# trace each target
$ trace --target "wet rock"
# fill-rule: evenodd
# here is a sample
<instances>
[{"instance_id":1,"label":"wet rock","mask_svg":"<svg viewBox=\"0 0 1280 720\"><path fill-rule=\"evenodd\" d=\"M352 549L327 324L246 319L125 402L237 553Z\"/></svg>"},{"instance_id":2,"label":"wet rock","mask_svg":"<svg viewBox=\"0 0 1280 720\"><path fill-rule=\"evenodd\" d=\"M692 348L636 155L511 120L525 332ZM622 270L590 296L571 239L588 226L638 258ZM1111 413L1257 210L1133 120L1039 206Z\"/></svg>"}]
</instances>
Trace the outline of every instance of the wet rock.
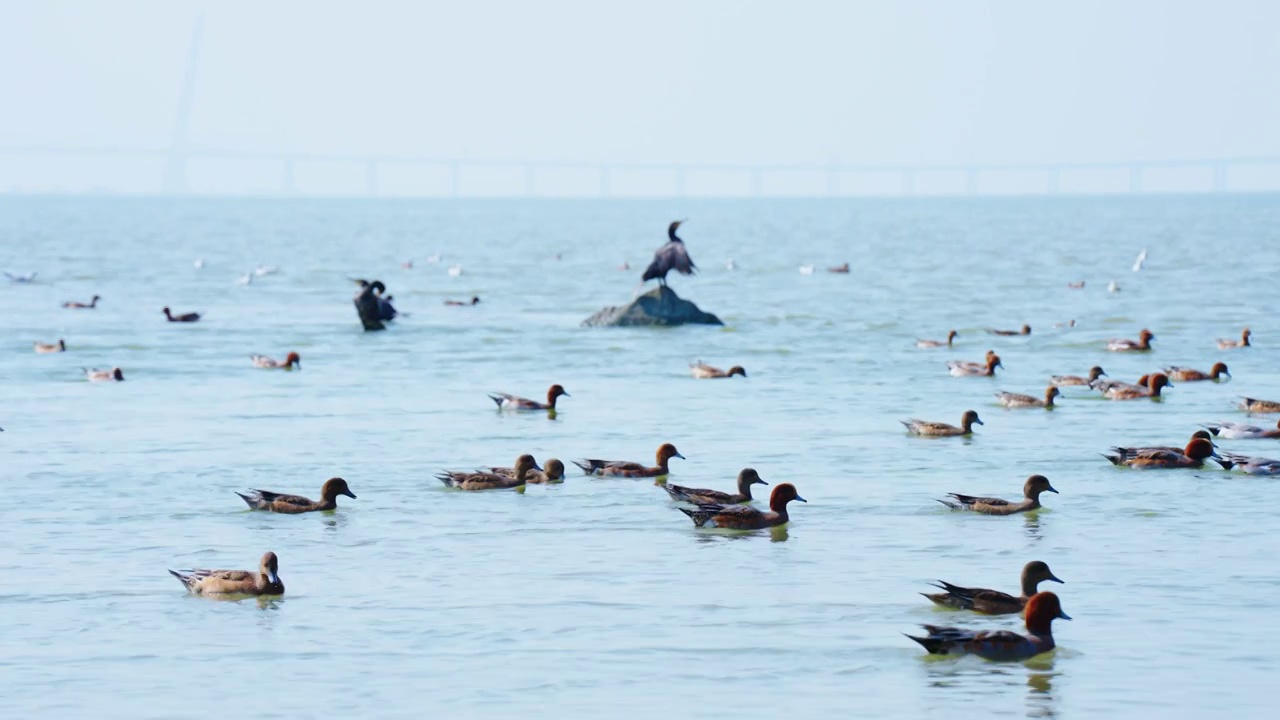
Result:
<instances>
[{"instance_id":1,"label":"wet rock","mask_svg":"<svg viewBox=\"0 0 1280 720\"><path fill-rule=\"evenodd\" d=\"M667 286L658 286L623 306L603 308L582 322L583 326L594 327L678 326L688 324L724 325L716 315L702 311L694 303L681 298Z\"/></svg>"}]
</instances>

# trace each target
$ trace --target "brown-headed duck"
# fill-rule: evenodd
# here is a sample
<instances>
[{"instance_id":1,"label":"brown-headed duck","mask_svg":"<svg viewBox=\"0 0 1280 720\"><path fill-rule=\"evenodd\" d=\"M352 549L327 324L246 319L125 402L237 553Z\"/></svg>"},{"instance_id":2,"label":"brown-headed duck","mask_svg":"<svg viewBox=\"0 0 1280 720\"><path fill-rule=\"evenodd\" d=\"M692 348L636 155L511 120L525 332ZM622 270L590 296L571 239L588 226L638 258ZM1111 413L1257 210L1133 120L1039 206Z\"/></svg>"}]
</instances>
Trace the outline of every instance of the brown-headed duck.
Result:
<instances>
[{"instance_id":1,"label":"brown-headed duck","mask_svg":"<svg viewBox=\"0 0 1280 720\"><path fill-rule=\"evenodd\" d=\"M1251 330L1247 327L1242 330L1241 340L1223 339L1216 339L1218 349L1224 350L1248 347L1251 345Z\"/></svg>"},{"instance_id":2,"label":"brown-headed duck","mask_svg":"<svg viewBox=\"0 0 1280 720\"><path fill-rule=\"evenodd\" d=\"M321 488L321 501L315 501L304 497L255 489L250 489L249 494L235 493L240 497L253 509L289 514L295 514L316 511L329 511L337 508L336 498L341 494L356 500L356 495L350 490L346 480L340 477L334 477L326 481Z\"/></svg>"},{"instance_id":3,"label":"brown-headed duck","mask_svg":"<svg viewBox=\"0 0 1280 720\"><path fill-rule=\"evenodd\" d=\"M1126 448L1112 448L1116 451L1123 451L1123 454L1131 455L1140 453L1155 452L1184 453L1184 446L1137 446ZM1189 443L1197 439L1203 439L1212 443L1213 435L1207 430L1201 430L1195 431L1189 439Z\"/></svg>"},{"instance_id":4,"label":"brown-headed duck","mask_svg":"<svg viewBox=\"0 0 1280 720\"><path fill-rule=\"evenodd\" d=\"M1123 338L1114 338L1107 341L1106 350L1116 352L1147 351L1152 350L1150 343L1156 338L1152 332L1147 329L1143 329L1139 335L1139 339L1135 340Z\"/></svg>"},{"instance_id":5,"label":"brown-headed duck","mask_svg":"<svg viewBox=\"0 0 1280 720\"><path fill-rule=\"evenodd\" d=\"M1170 379L1182 382L1203 381L1211 380L1219 381L1222 376L1232 377L1226 364L1221 362L1216 362L1208 373L1190 368L1175 366L1167 368L1163 371Z\"/></svg>"},{"instance_id":6,"label":"brown-headed duck","mask_svg":"<svg viewBox=\"0 0 1280 720\"><path fill-rule=\"evenodd\" d=\"M987 332L994 335L1003 336L1031 335L1031 327L1025 324L1018 330L993 329L989 328L988 327Z\"/></svg>"},{"instance_id":7,"label":"brown-headed duck","mask_svg":"<svg viewBox=\"0 0 1280 720\"><path fill-rule=\"evenodd\" d=\"M738 504L752 501L751 485L756 484L769 485L759 475L757 471L751 468L745 468L737 475L737 485L738 491L734 493L698 488L692 488L668 484L662 486L673 500L693 503L701 505L720 504Z\"/></svg>"},{"instance_id":8,"label":"brown-headed duck","mask_svg":"<svg viewBox=\"0 0 1280 720\"><path fill-rule=\"evenodd\" d=\"M1280 413L1280 402L1271 401L1241 396L1241 401L1237 406L1246 412L1263 414Z\"/></svg>"},{"instance_id":9,"label":"brown-headed duck","mask_svg":"<svg viewBox=\"0 0 1280 720\"><path fill-rule=\"evenodd\" d=\"M996 498L980 497L954 493L949 493L950 500L939 500L939 502L954 510L962 510L991 515L1009 515L1036 510L1042 507L1039 500L1041 494L1045 492L1058 493L1045 476L1036 474L1029 477L1023 485L1024 499L1016 502Z\"/></svg>"},{"instance_id":10,"label":"brown-headed duck","mask_svg":"<svg viewBox=\"0 0 1280 720\"><path fill-rule=\"evenodd\" d=\"M837 266L828 267L827 270L829 273L842 274L846 274L850 273L850 264L847 262Z\"/></svg>"},{"instance_id":11,"label":"brown-headed duck","mask_svg":"<svg viewBox=\"0 0 1280 720\"><path fill-rule=\"evenodd\" d=\"M927 349L947 347L951 347L958 333L953 329L949 331L946 341L930 339L917 339L916 344L916 348Z\"/></svg>"},{"instance_id":12,"label":"brown-headed duck","mask_svg":"<svg viewBox=\"0 0 1280 720\"><path fill-rule=\"evenodd\" d=\"M1038 592L1028 600L1025 607L1025 617L1026 635L1007 630L989 631L978 631L962 628L922 625L929 634L925 637L907 636L925 648L930 654L943 655L961 655L970 654L994 661L1024 661L1055 649L1051 626L1053 619L1072 619L1062 610L1059 598L1052 592Z\"/></svg>"},{"instance_id":13,"label":"brown-headed duck","mask_svg":"<svg viewBox=\"0 0 1280 720\"><path fill-rule=\"evenodd\" d=\"M739 530L755 530L779 526L789 522L787 504L793 500L807 502L804 498L800 497L793 484L781 483L773 489L770 498L770 510L767 512L747 505L711 503L698 505L696 509L677 508L691 518L696 527L712 527Z\"/></svg>"},{"instance_id":14,"label":"brown-headed duck","mask_svg":"<svg viewBox=\"0 0 1280 720\"><path fill-rule=\"evenodd\" d=\"M728 371L708 365L699 360L698 362L690 365L692 375L696 378L703 379L709 379L728 378L737 375L747 377L745 370L742 366L732 366Z\"/></svg>"},{"instance_id":15,"label":"brown-headed duck","mask_svg":"<svg viewBox=\"0 0 1280 720\"><path fill-rule=\"evenodd\" d=\"M501 489L510 489L522 487L527 483L529 472L543 470L536 462L532 455L524 454L515 459L514 474L510 476L489 472L469 472L445 471L436 476L445 486L467 491L475 491Z\"/></svg>"},{"instance_id":16,"label":"brown-headed duck","mask_svg":"<svg viewBox=\"0 0 1280 720\"><path fill-rule=\"evenodd\" d=\"M300 358L299 354L295 352L289 352L285 359L282 361L263 355L250 355L251 360L255 368L270 369L277 369L292 370L295 366L301 371Z\"/></svg>"},{"instance_id":17,"label":"brown-headed duck","mask_svg":"<svg viewBox=\"0 0 1280 720\"><path fill-rule=\"evenodd\" d=\"M1085 377L1070 375L1058 375L1050 377L1050 381L1053 385L1060 386L1091 386L1093 382L1106 374L1100 366L1093 366L1090 370L1087 378Z\"/></svg>"},{"instance_id":18,"label":"brown-headed duck","mask_svg":"<svg viewBox=\"0 0 1280 720\"><path fill-rule=\"evenodd\" d=\"M171 312L169 307L164 307L162 311L169 322L196 322L201 318L201 314L193 312L174 316Z\"/></svg>"},{"instance_id":19,"label":"brown-headed duck","mask_svg":"<svg viewBox=\"0 0 1280 720\"><path fill-rule=\"evenodd\" d=\"M192 594L202 595L281 595L286 591L278 573L278 558L274 552L267 552L261 558L258 571L193 569L182 572L168 570L172 575L181 581Z\"/></svg>"},{"instance_id":20,"label":"brown-headed duck","mask_svg":"<svg viewBox=\"0 0 1280 720\"><path fill-rule=\"evenodd\" d=\"M992 351L988 351L985 362L981 363L952 360L946 364L952 377L994 377L996 367L1003 367L1000 357Z\"/></svg>"},{"instance_id":21,"label":"brown-headed duck","mask_svg":"<svg viewBox=\"0 0 1280 720\"><path fill-rule=\"evenodd\" d=\"M907 429L909 434L925 436L966 436L972 433L974 424L984 424L979 418L977 412L969 409L962 415L961 426L957 427L946 423L921 420L913 418L907 421L900 421Z\"/></svg>"},{"instance_id":22,"label":"brown-headed duck","mask_svg":"<svg viewBox=\"0 0 1280 720\"><path fill-rule=\"evenodd\" d=\"M1105 397L1112 400L1130 400L1147 398L1151 399L1160 398L1162 387L1173 387L1164 373L1155 373L1149 376L1144 376L1147 381L1146 386L1118 384L1109 386L1104 392Z\"/></svg>"},{"instance_id":23,"label":"brown-headed duck","mask_svg":"<svg viewBox=\"0 0 1280 720\"><path fill-rule=\"evenodd\" d=\"M657 465L653 467L647 467L641 463L624 461L615 461L595 459L573 460L574 464L581 468L585 474L609 477L661 477L669 474L669 461L673 458L687 459L670 443L664 443L657 449L656 454Z\"/></svg>"},{"instance_id":24,"label":"brown-headed duck","mask_svg":"<svg viewBox=\"0 0 1280 720\"><path fill-rule=\"evenodd\" d=\"M475 305L480 303L480 298L473 296L470 301L460 301L447 299L443 302L447 306L458 306L456 307Z\"/></svg>"},{"instance_id":25,"label":"brown-headed duck","mask_svg":"<svg viewBox=\"0 0 1280 720\"><path fill-rule=\"evenodd\" d=\"M65 352L66 348L65 342L62 338L55 343L42 343L37 341L33 343L35 353L40 354L45 354Z\"/></svg>"},{"instance_id":26,"label":"brown-headed duck","mask_svg":"<svg viewBox=\"0 0 1280 720\"><path fill-rule=\"evenodd\" d=\"M995 590L983 588L961 587L939 580L934 586L946 591L939 593L920 593L937 605L994 615L1021 613L1029 599L1037 593L1039 584L1044 581L1048 581L1060 583L1064 582L1053 574L1048 565L1042 561L1030 561L1022 568L1020 585L1022 594L1015 596Z\"/></svg>"},{"instance_id":27,"label":"brown-headed duck","mask_svg":"<svg viewBox=\"0 0 1280 720\"><path fill-rule=\"evenodd\" d=\"M1054 399L1061 394L1056 385L1049 385L1046 389L1043 399L1028 395L1006 392L1002 391L995 394L999 403L1007 408L1042 408L1049 409L1054 407Z\"/></svg>"},{"instance_id":28,"label":"brown-headed duck","mask_svg":"<svg viewBox=\"0 0 1280 720\"><path fill-rule=\"evenodd\" d=\"M1224 421L1217 423L1205 424L1204 427L1216 437L1226 439L1269 439L1280 438L1280 422L1276 428L1269 429L1247 424Z\"/></svg>"},{"instance_id":29,"label":"brown-headed duck","mask_svg":"<svg viewBox=\"0 0 1280 720\"><path fill-rule=\"evenodd\" d=\"M1133 448L1111 447L1112 454L1103 454L1113 465L1141 469L1190 468L1201 468L1204 460L1217 455L1211 441L1201 438L1193 438L1183 450L1155 448Z\"/></svg>"},{"instance_id":30,"label":"brown-headed duck","mask_svg":"<svg viewBox=\"0 0 1280 720\"><path fill-rule=\"evenodd\" d=\"M552 484L563 483L565 479L565 466L559 459L551 458L545 462L542 470L531 469L526 472L525 481L530 484ZM513 467L490 467L489 471L496 474L514 478L517 474L517 470Z\"/></svg>"},{"instance_id":31,"label":"brown-headed duck","mask_svg":"<svg viewBox=\"0 0 1280 720\"><path fill-rule=\"evenodd\" d=\"M75 301L67 301L62 304L62 308L73 309L95 309L97 302L101 299L99 295L94 295L89 303L83 303Z\"/></svg>"},{"instance_id":32,"label":"brown-headed duck","mask_svg":"<svg viewBox=\"0 0 1280 720\"><path fill-rule=\"evenodd\" d=\"M122 382L124 379L122 371L118 366L109 370L81 368L90 382Z\"/></svg>"},{"instance_id":33,"label":"brown-headed duck","mask_svg":"<svg viewBox=\"0 0 1280 720\"><path fill-rule=\"evenodd\" d=\"M495 402L499 410L524 411L556 411L556 401L559 396L571 397L560 384L553 384L547 392L547 402L543 403L505 393L495 393L488 396Z\"/></svg>"}]
</instances>

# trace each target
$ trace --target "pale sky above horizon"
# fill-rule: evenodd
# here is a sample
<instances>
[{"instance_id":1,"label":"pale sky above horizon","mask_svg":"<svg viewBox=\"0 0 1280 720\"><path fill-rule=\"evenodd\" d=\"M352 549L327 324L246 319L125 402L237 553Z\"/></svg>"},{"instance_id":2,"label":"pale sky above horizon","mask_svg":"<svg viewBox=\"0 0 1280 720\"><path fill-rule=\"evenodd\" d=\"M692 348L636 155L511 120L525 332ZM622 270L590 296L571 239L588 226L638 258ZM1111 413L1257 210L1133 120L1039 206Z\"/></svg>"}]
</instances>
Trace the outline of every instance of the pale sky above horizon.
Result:
<instances>
[{"instance_id":1,"label":"pale sky above horizon","mask_svg":"<svg viewBox=\"0 0 1280 720\"><path fill-rule=\"evenodd\" d=\"M125 0L116 2L0 0L0 146L169 147L195 21L204 20L188 134L190 145L263 153L414 155L577 162L950 164L1068 162L1280 155L1280 96L1273 80L1280 67L1280 2L1025 2L719 1L361 2ZM0 187L82 187L151 192L159 181L155 162L68 157L34 159L0 155ZM278 185L279 164L209 161L190 169L191 187L240 193ZM296 186L328 182L363 187L364 168L297 168ZM379 181L392 185L396 168L385 168Z\"/></svg>"}]
</instances>

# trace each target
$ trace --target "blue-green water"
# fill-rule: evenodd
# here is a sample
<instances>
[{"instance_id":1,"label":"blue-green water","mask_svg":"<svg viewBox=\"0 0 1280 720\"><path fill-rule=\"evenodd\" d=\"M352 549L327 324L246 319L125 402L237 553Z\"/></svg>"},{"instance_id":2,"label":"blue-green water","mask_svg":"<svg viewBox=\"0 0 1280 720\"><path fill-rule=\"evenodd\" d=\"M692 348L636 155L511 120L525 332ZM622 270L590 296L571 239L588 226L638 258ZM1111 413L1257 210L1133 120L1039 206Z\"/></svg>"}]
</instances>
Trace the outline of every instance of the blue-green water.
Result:
<instances>
[{"instance_id":1,"label":"blue-green water","mask_svg":"<svg viewBox=\"0 0 1280 720\"><path fill-rule=\"evenodd\" d=\"M1098 455L1113 444L1182 444L1200 422L1242 419L1234 395L1280 399L1274 293L1280 197L1092 199L765 201L191 201L15 198L0 200L0 270L40 272L34 285L0 284L0 455L9 513L0 536L0 694L13 717L206 717L235 711L259 716L688 717L924 717L928 715L1071 717L1269 715L1276 597L1274 481L1213 470L1140 473L1113 468ZM432 476L443 469L510 463L519 454L647 460L664 440L680 448L671 481L727 489L745 465L804 494L786 531L727 536L697 531L651 481L583 479L515 494L447 492ZM1055 624L1058 651L1025 665L931 659L901 634L924 622L1016 629L1020 621L938 610L918 595L932 578L1015 591L1022 564L1044 559L1067 584L1054 587L1074 621ZM601 306L627 301L674 217L702 274L671 285L726 321L725 328L587 330L578 323ZM1221 358L1235 375L1230 383L1176 383L1163 402L1111 402L1069 389L1055 412L1001 410L991 395L999 389L1040 394L1050 374L1083 373L1095 363L1124 381L1167 364L1207 368ZM266 549L277 551L288 593L279 601L216 602L186 595L166 567L252 567ZM1015 496L1029 473L1045 473L1060 491L1038 515L989 518L949 513L933 499L953 491ZM360 499L341 498L337 513L289 516L247 512L233 491L254 487L313 495L331 475L345 476ZM382 278L407 316L379 335L360 332L346 275ZM498 390L539 398L556 381L569 391L558 417L500 415L484 395ZM986 421L970 440L908 438L897 420L914 416L954 422L971 407ZM1007 367L995 380L949 378L946 359L978 360L994 347ZM1151 355L1105 353L1102 341L1149 327L1158 337ZM255 371L247 355L301 353L303 372ZM692 380L688 362L746 366L748 379ZM1223 441L1224 449L1280 457L1277 441ZM78 368L117 366L126 383L88 384ZM1253 327L1257 346L1223 354L1213 343ZM913 340L961 331L955 349L920 351ZM194 326L166 324L162 306L207 314ZM1032 325L1030 338L990 338L981 328ZM68 353L37 356L30 343L62 337ZM261 263L282 268L243 287L235 280ZM104 298L95 312L59 308L97 293ZM441 299L475 296L480 306L447 309ZM1151 254L1142 273L1129 268L1144 246ZM821 270L849 260L850 276Z\"/></svg>"}]
</instances>

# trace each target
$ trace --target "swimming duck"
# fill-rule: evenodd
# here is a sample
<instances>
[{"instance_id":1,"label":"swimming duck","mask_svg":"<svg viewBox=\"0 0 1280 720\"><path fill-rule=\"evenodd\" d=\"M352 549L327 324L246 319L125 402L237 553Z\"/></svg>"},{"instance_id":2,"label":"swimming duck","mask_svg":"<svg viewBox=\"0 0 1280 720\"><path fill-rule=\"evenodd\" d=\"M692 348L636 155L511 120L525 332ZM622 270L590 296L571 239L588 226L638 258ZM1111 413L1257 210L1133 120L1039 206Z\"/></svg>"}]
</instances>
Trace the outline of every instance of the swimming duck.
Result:
<instances>
[{"instance_id":1,"label":"swimming duck","mask_svg":"<svg viewBox=\"0 0 1280 720\"><path fill-rule=\"evenodd\" d=\"M789 521L787 505L792 500L808 502L798 494L793 484L781 483L773 489L770 498L770 511L766 512L748 505L710 503L697 505L697 509L677 508L691 518L696 527L714 527L739 530L755 530L783 525Z\"/></svg>"},{"instance_id":2,"label":"swimming duck","mask_svg":"<svg viewBox=\"0 0 1280 720\"><path fill-rule=\"evenodd\" d=\"M1100 366L1093 366L1090 370L1087 378L1079 376L1069 375L1058 375L1050 377L1050 381L1053 385L1060 386L1090 386L1101 377L1107 375Z\"/></svg>"},{"instance_id":3,"label":"swimming duck","mask_svg":"<svg viewBox=\"0 0 1280 720\"><path fill-rule=\"evenodd\" d=\"M1031 335L1031 326L1024 324L1020 330L1014 330L994 329L988 328L987 332L994 335L1003 336Z\"/></svg>"},{"instance_id":4,"label":"swimming duck","mask_svg":"<svg viewBox=\"0 0 1280 720\"><path fill-rule=\"evenodd\" d=\"M73 301L67 301L62 304L62 308L75 309L95 309L97 302L101 299L99 295L94 295L89 303L84 303Z\"/></svg>"},{"instance_id":5,"label":"swimming duck","mask_svg":"<svg viewBox=\"0 0 1280 720\"><path fill-rule=\"evenodd\" d=\"M1149 385L1150 378L1150 374L1144 374L1137 379L1133 384L1118 380L1097 378L1088 382L1088 386L1092 389L1105 393L1109 390L1116 387L1132 387L1141 390L1147 390Z\"/></svg>"},{"instance_id":6,"label":"swimming duck","mask_svg":"<svg viewBox=\"0 0 1280 720\"><path fill-rule=\"evenodd\" d=\"M1044 408L1048 409L1054 407L1054 398L1059 396L1060 392L1055 385L1049 385L1046 389L1043 399L1027 395L1000 391L996 395L999 403L1007 408Z\"/></svg>"},{"instance_id":7,"label":"swimming duck","mask_svg":"<svg viewBox=\"0 0 1280 720\"><path fill-rule=\"evenodd\" d=\"M252 509L269 511L278 513L295 514L316 511L327 511L337 509L336 496L343 495L356 500L356 495L352 493L345 479L337 476L326 481L321 488L321 501L314 501L304 497L261 490L251 489L248 494L236 493Z\"/></svg>"},{"instance_id":8,"label":"swimming duck","mask_svg":"<svg viewBox=\"0 0 1280 720\"><path fill-rule=\"evenodd\" d=\"M668 475L670 471L668 465L670 459L674 458L687 459L670 443L664 443L657 449L656 456L657 465L653 467L647 467L640 463L623 461L612 461L596 459L573 460L574 464L581 468L585 474L612 477L658 477Z\"/></svg>"},{"instance_id":9,"label":"swimming duck","mask_svg":"<svg viewBox=\"0 0 1280 720\"><path fill-rule=\"evenodd\" d=\"M1139 340L1135 340L1122 338L1114 338L1107 341L1106 349L1115 352L1140 351L1151 351L1150 342L1156 338L1149 330L1143 329L1139 335Z\"/></svg>"},{"instance_id":10,"label":"swimming duck","mask_svg":"<svg viewBox=\"0 0 1280 720\"><path fill-rule=\"evenodd\" d=\"M435 476L447 486L466 491L474 491L498 489L510 489L524 486L528 480L529 471L542 471L532 456L525 454L518 457L514 465L514 475L508 476L490 472L468 472L446 471Z\"/></svg>"},{"instance_id":11,"label":"swimming duck","mask_svg":"<svg viewBox=\"0 0 1280 720\"><path fill-rule=\"evenodd\" d=\"M1174 366L1164 369L1169 378L1180 381L1193 381L1220 380L1221 376L1231 377L1226 364L1218 361L1212 367L1209 373L1205 373L1196 369Z\"/></svg>"},{"instance_id":12,"label":"swimming duck","mask_svg":"<svg viewBox=\"0 0 1280 720\"><path fill-rule=\"evenodd\" d=\"M1280 475L1280 460L1246 456L1223 452L1221 458L1215 458L1215 462L1221 465L1225 470L1238 469L1247 474L1265 476Z\"/></svg>"},{"instance_id":13,"label":"swimming duck","mask_svg":"<svg viewBox=\"0 0 1280 720\"><path fill-rule=\"evenodd\" d=\"M927 339L917 339L916 344L916 348L928 349L935 348L948 347L952 346L954 340L957 335L957 331L953 329L949 331L946 341Z\"/></svg>"},{"instance_id":14,"label":"swimming duck","mask_svg":"<svg viewBox=\"0 0 1280 720\"><path fill-rule=\"evenodd\" d=\"M939 500L937 501L954 510L974 511L981 514L996 515L1009 515L1040 509L1039 497L1044 492L1058 493L1045 476L1036 474L1029 477L1023 485L1024 499L1016 502L995 498L979 497L953 493L947 494L954 500Z\"/></svg>"},{"instance_id":15,"label":"swimming duck","mask_svg":"<svg viewBox=\"0 0 1280 720\"><path fill-rule=\"evenodd\" d=\"M12 282L25 284L34 282L37 272L33 272L26 274L19 274L15 275L5 271L4 275Z\"/></svg>"},{"instance_id":16,"label":"swimming duck","mask_svg":"<svg viewBox=\"0 0 1280 720\"><path fill-rule=\"evenodd\" d=\"M1081 280L1079 281L1069 282L1066 286L1070 289L1082 289L1086 286L1086 281Z\"/></svg>"},{"instance_id":17,"label":"swimming duck","mask_svg":"<svg viewBox=\"0 0 1280 720\"><path fill-rule=\"evenodd\" d=\"M1166 387L1173 387L1164 373L1156 373L1147 377L1147 387L1122 384L1110 385L1104 392L1104 396L1113 400L1130 400L1146 398L1152 399L1161 397L1161 388Z\"/></svg>"},{"instance_id":18,"label":"swimming duck","mask_svg":"<svg viewBox=\"0 0 1280 720\"><path fill-rule=\"evenodd\" d=\"M1277 423L1277 428L1271 429L1234 422L1224 421L1222 422L1202 425L1215 436L1224 439L1261 439L1280 438L1280 423Z\"/></svg>"},{"instance_id":19,"label":"swimming duck","mask_svg":"<svg viewBox=\"0 0 1280 720\"><path fill-rule=\"evenodd\" d=\"M1072 619L1062 610L1059 599L1053 592L1038 592L1028 600L1025 609L1025 624L1028 634L1024 635L1007 630L991 631L975 631L961 628L923 625L928 633L927 637L906 636L922 645L930 654L947 655L973 654L988 660L1001 661L1023 661L1054 649L1055 643L1050 625L1054 619Z\"/></svg>"},{"instance_id":20,"label":"swimming duck","mask_svg":"<svg viewBox=\"0 0 1280 720\"><path fill-rule=\"evenodd\" d=\"M1113 455L1102 455L1114 465L1142 469L1199 468L1203 466L1204 460L1217 455L1211 441L1201 438L1193 438L1181 452L1171 449L1150 448L1146 449L1115 447L1111 448Z\"/></svg>"},{"instance_id":21,"label":"swimming duck","mask_svg":"<svg viewBox=\"0 0 1280 720\"><path fill-rule=\"evenodd\" d=\"M846 274L850 273L850 264L846 262L841 265L837 266L828 267L827 269L829 273L842 274Z\"/></svg>"},{"instance_id":22,"label":"swimming duck","mask_svg":"<svg viewBox=\"0 0 1280 720\"><path fill-rule=\"evenodd\" d=\"M169 322L195 322L199 320L202 314L194 312L182 314L176 316L172 315L169 307L164 307L162 311Z\"/></svg>"},{"instance_id":23,"label":"swimming duck","mask_svg":"<svg viewBox=\"0 0 1280 720\"><path fill-rule=\"evenodd\" d=\"M281 595L286 591L278 573L278 558L274 552L267 552L261 558L258 571L193 569L183 572L168 570L171 574L182 582L190 592L199 595Z\"/></svg>"},{"instance_id":24,"label":"swimming duck","mask_svg":"<svg viewBox=\"0 0 1280 720\"><path fill-rule=\"evenodd\" d=\"M985 363L980 363L964 361L948 361L947 366L952 377L994 377L994 371L997 366L1003 368L1001 360L993 351L988 351Z\"/></svg>"},{"instance_id":25,"label":"swimming duck","mask_svg":"<svg viewBox=\"0 0 1280 720\"><path fill-rule=\"evenodd\" d=\"M1242 332L1241 339L1237 341L1229 339L1216 339L1217 348L1224 350L1248 347L1251 345L1251 333L1250 329L1246 327Z\"/></svg>"},{"instance_id":26,"label":"swimming duck","mask_svg":"<svg viewBox=\"0 0 1280 720\"><path fill-rule=\"evenodd\" d=\"M527 411L539 411L556 410L556 401L559 396L571 397L560 384L553 384L548 390L546 404L504 393L489 394L490 399L494 401L500 410Z\"/></svg>"},{"instance_id":27,"label":"swimming duck","mask_svg":"<svg viewBox=\"0 0 1280 720\"><path fill-rule=\"evenodd\" d=\"M963 415L960 427L944 423L927 421L916 419L911 419L907 421L900 421L907 429L909 434L927 436L964 436L973 433L973 424L984 424L979 418L977 412L969 409Z\"/></svg>"},{"instance_id":28,"label":"swimming duck","mask_svg":"<svg viewBox=\"0 0 1280 720\"><path fill-rule=\"evenodd\" d=\"M1251 413L1260 413L1264 414L1275 413L1280 413L1280 402L1263 400L1241 396L1241 402L1237 405L1241 409Z\"/></svg>"},{"instance_id":29,"label":"swimming duck","mask_svg":"<svg viewBox=\"0 0 1280 720\"><path fill-rule=\"evenodd\" d=\"M443 302L447 306L466 306L478 304L480 300L477 296L473 296L470 301L460 301L447 299Z\"/></svg>"},{"instance_id":30,"label":"swimming duck","mask_svg":"<svg viewBox=\"0 0 1280 720\"><path fill-rule=\"evenodd\" d=\"M66 352L65 340L60 339L55 343L42 343L37 341L33 343L34 351L38 354L45 354Z\"/></svg>"},{"instance_id":31,"label":"swimming duck","mask_svg":"<svg viewBox=\"0 0 1280 720\"><path fill-rule=\"evenodd\" d=\"M116 367L108 370L81 368L90 382L101 382L124 381L122 370Z\"/></svg>"},{"instance_id":32,"label":"swimming duck","mask_svg":"<svg viewBox=\"0 0 1280 720\"><path fill-rule=\"evenodd\" d=\"M996 615L1021 613L1030 598L1037 593L1039 584L1044 581L1064 582L1053 574L1048 565L1042 561L1030 561L1022 568L1020 585L1022 594L1016 597L1003 592L989 589L961 587L939 580L934 586L946 591L939 593L921 593L924 597L941 606L974 611L979 613Z\"/></svg>"},{"instance_id":33,"label":"swimming duck","mask_svg":"<svg viewBox=\"0 0 1280 720\"><path fill-rule=\"evenodd\" d=\"M265 369L277 369L292 370L295 364L298 370L301 370L300 357L298 353L294 352L289 352L284 361L279 361L267 356L259 355L249 355L254 367Z\"/></svg>"},{"instance_id":34,"label":"swimming duck","mask_svg":"<svg viewBox=\"0 0 1280 720\"><path fill-rule=\"evenodd\" d=\"M1113 448L1113 451L1118 451L1126 455L1131 455L1140 453L1161 452L1183 454L1186 449L1181 446L1137 446L1139 447L1121 448ZM1191 442L1197 439L1203 439L1212 443L1212 434L1207 430L1202 429L1193 433L1188 442Z\"/></svg>"},{"instance_id":35,"label":"swimming duck","mask_svg":"<svg viewBox=\"0 0 1280 720\"><path fill-rule=\"evenodd\" d=\"M751 485L756 484L769 485L761 479L757 471L751 468L744 468L737 476L737 493L730 493L708 489L692 488L668 484L662 486L670 496L672 500L688 502L701 505L722 504L736 504L750 502L753 498L751 492Z\"/></svg>"},{"instance_id":36,"label":"swimming duck","mask_svg":"<svg viewBox=\"0 0 1280 720\"><path fill-rule=\"evenodd\" d=\"M551 457L546 462L542 470L531 469L526 472L525 479L526 483L539 484L548 484L563 483L565 478L565 467L561 461ZM492 467L488 470L495 474L514 478L518 474L514 467ZM532 456L522 456L533 460Z\"/></svg>"},{"instance_id":37,"label":"swimming duck","mask_svg":"<svg viewBox=\"0 0 1280 720\"><path fill-rule=\"evenodd\" d=\"M743 367L739 366L733 366L727 371L705 364L700 360L690 366L693 377L703 379L729 378L735 375L739 375L745 378L747 375Z\"/></svg>"}]
</instances>

